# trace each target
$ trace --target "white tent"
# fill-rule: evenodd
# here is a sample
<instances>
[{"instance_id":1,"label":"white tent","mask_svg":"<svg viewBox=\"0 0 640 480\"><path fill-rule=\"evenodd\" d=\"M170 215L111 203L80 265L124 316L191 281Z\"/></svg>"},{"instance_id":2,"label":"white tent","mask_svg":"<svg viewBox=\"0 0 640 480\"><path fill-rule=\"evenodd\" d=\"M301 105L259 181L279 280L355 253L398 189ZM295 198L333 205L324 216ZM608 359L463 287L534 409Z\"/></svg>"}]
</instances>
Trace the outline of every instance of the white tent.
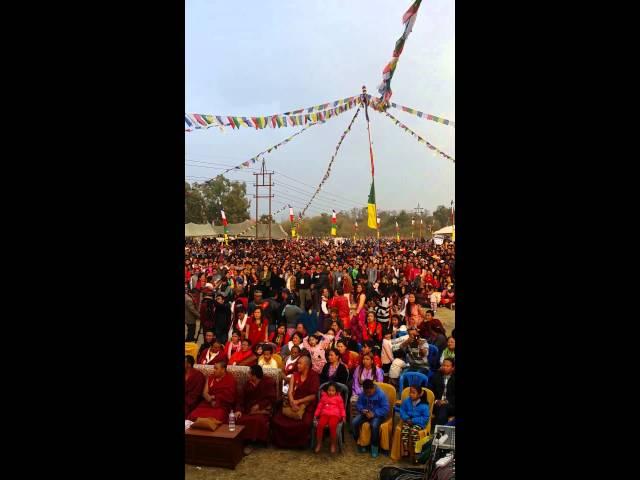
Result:
<instances>
[{"instance_id":1,"label":"white tent","mask_svg":"<svg viewBox=\"0 0 640 480\"><path fill-rule=\"evenodd\" d=\"M434 232L433 231L433 235L452 235L453 233L453 226L447 226L445 227L440 229Z\"/></svg>"}]
</instances>

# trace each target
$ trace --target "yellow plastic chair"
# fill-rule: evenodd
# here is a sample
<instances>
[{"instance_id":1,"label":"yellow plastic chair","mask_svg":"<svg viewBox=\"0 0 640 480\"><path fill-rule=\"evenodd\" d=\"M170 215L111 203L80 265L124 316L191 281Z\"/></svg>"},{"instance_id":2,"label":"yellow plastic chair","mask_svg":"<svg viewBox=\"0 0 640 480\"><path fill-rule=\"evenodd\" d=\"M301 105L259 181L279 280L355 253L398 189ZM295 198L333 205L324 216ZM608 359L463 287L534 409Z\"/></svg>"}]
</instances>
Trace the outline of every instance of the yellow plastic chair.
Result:
<instances>
[{"instance_id":1,"label":"yellow plastic chair","mask_svg":"<svg viewBox=\"0 0 640 480\"><path fill-rule=\"evenodd\" d=\"M379 448L385 450L390 450L392 445L393 419L394 406L396 401L396 390L392 385L375 381L374 384L380 388L384 392L387 397L389 405L389 411L386 419L381 423L380 427ZM371 442L371 428L369 423L367 421L361 425L360 433L357 444L363 447L369 446Z\"/></svg>"},{"instance_id":2,"label":"yellow plastic chair","mask_svg":"<svg viewBox=\"0 0 640 480\"><path fill-rule=\"evenodd\" d=\"M193 357L196 362L197 362L198 358L198 352L199 348L196 342L185 342L185 356L190 355Z\"/></svg>"},{"instance_id":3,"label":"yellow plastic chair","mask_svg":"<svg viewBox=\"0 0 640 480\"><path fill-rule=\"evenodd\" d=\"M433 415L433 407L435 400L435 396L433 392L425 387L423 387L423 391L426 391L429 405L429 419L424 429L419 431L419 436L420 440L415 444L416 453L418 454L429 435L431 430L431 423ZM401 457L402 446L401 435L401 431L403 422L401 419L394 429L392 445L390 456L391 460L398 461ZM403 389L401 396L401 401L404 401L409 395L410 386Z\"/></svg>"},{"instance_id":4,"label":"yellow plastic chair","mask_svg":"<svg viewBox=\"0 0 640 480\"><path fill-rule=\"evenodd\" d=\"M284 371L284 362L282 358L279 354L272 354L272 357L276 362L278 366L278 368Z\"/></svg>"}]
</instances>

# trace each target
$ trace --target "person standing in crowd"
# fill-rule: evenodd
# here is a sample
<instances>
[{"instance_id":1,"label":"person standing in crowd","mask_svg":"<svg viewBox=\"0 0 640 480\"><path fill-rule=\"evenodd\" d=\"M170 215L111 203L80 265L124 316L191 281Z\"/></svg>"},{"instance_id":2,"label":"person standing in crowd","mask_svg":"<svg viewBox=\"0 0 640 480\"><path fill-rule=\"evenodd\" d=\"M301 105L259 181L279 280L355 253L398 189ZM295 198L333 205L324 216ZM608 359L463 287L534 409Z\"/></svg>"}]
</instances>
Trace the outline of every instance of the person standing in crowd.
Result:
<instances>
[{"instance_id":1,"label":"person standing in crowd","mask_svg":"<svg viewBox=\"0 0 640 480\"><path fill-rule=\"evenodd\" d=\"M185 291L185 323L187 327L187 336L184 342L195 342L196 322L200 318L200 314L196 308L193 299L191 295Z\"/></svg>"},{"instance_id":2,"label":"person standing in crowd","mask_svg":"<svg viewBox=\"0 0 640 480\"><path fill-rule=\"evenodd\" d=\"M299 262L296 274L296 287L298 292L299 298L299 306L304 309L307 303L307 301L312 301L310 290L311 278L309 274L306 269L302 269L302 266Z\"/></svg>"},{"instance_id":3,"label":"person standing in crowd","mask_svg":"<svg viewBox=\"0 0 640 480\"><path fill-rule=\"evenodd\" d=\"M231 327L231 311L229 306L222 294L218 293L215 298L214 324L216 339L222 344L226 343L228 337L228 333Z\"/></svg>"},{"instance_id":4,"label":"person standing in crowd","mask_svg":"<svg viewBox=\"0 0 640 480\"><path fill-rule=\"evenodd\" d=\"M204 288L204 295L201 301L200 310L200 321L203 330L210 330L215 331L215 320L214 316L215 308L215 302L213 296L214 289L212 284L207 283Z\"/></svg>"},{"instance_id":5,"label":"person standing in crowd","mask_svg":"<svg viewBox=\"0 0 640 480\"><path fill-rule=\"evenodd\" d=\"M259 343L268 342L268 328L267 319L262 317L263 311L261 307L256 307L253 311L252 318L248 322L246 328L246 336L250 341L252 345Z\"/></svg>"}]
</instances>

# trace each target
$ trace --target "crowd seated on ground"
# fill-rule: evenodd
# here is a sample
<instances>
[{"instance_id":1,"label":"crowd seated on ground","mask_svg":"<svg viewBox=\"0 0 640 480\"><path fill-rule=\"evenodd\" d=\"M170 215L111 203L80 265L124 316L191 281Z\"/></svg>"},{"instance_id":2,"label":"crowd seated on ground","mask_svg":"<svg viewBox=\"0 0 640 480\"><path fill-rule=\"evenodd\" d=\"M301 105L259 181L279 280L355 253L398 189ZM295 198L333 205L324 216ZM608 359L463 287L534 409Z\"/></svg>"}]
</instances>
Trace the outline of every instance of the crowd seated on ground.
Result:
<instances>
[{"instance_id":1,"label":"crowd seated on ground","mask_svg":"<svg viewBox=\"0 0 640 480\"><path fill-rule=\"evenodd\" d=\"M309 448L313 442L318 452L322 447L324 429L329 429L330 452L337 453L337 425L348 425L361 451L378 457L380 450L398 451L400 456L410 455L413 444L435 425L443 425L455 420L455 331L448 332L436 315L440 308L455 308L455 254L453 245L424 242L346 242L340 245L318 240L305 240L276 244L233 242L228 246L205 242L188 244L185 253L185 279L187 342L194 342L201 334L204 341L197 355L185 357L185 419L213 418L225 424L233 409L249 454L253 442L271 443L280 448ZM226 366L248 370L248 379L241 388ZM264 372L279 370L278 382ZM194 319L200 320L201 328L196 332Z\"/></svg>"}]
</instances>

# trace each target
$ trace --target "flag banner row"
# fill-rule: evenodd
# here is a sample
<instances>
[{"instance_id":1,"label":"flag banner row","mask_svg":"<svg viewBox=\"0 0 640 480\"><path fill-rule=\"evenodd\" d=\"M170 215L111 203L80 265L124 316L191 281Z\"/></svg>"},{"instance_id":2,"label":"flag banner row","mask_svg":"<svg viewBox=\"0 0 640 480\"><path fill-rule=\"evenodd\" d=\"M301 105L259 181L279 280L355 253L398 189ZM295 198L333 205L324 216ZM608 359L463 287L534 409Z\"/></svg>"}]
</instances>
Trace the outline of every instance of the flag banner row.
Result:
<instances>
[{"instance_id":1,"label":"flag banner row","mask_svg":"<svg viewBox=\"0 0 640 480\"><path fill-rule=\"evenodd\" d=\"M283 113L282 115L295 115L303 113L310 113L316 111L321 111L326 110L333 107L333 108L352 103L353 101L357 99L357 96L347 97L347 98L325 103L323 104L305 108L298 109L293 111Z\"/></svg>"},{"instance_id":2,"label":"flag banner row","mask_svg":"<svg viewBox=\"0 0 640 480\"><path fill-rule=\"evenodd\" d=\"M391 101L388 106L411 114L416 116L420 118L424 118L427 120L446 125L448 125L455 128L455 122L447 119L430 114L425 113L415 109L397 104Z\"/></svg>"},{"instance_id":3,"label":"flag banner row","mask_svg":"<svg viewBox=\"0 0 640 480\"><path fill-rule=\"evenodd\" d=\"M337 145L329 163L327 170L323 178L312 196L300 214L300 217L305 216L304 215L317 195L318 195L324 184L328 179L330 175L332 166L340 148L343 141L346 136L351 130L352 126L359 114L360 108L358 108L355 113L352 119L347 128L343 133Z\"/></svg>"},{"instance_id":4,"label":"flag banner row","mask_svg":"<svg viewBox=\"0 0 640 480\"><path fill-rule=\"evenodd\" d=\"M425 144L428 148L432 150L436 153L450 160L455 163L455 159L439 149L420 136L404 124L397 119L392 115L385 111L384 114L391 119L394 123L417 139L419 143Z\"/></svg>"},{"instance_id":5,"label":"flag banner row","mask_svg":"<svg viewBox=\"0 0 640 480\"><path fill-rule=\"evenodd\" d=\"M238 129L242 127L248 127L257 129L290 127L295 126L302 126L310 123L323 122L355 107L359 102L359 96L355 96L325 104L300 110L298 112L309 112L301 115L285 114L279 114L268 116L230 116L190 113L185 114L185 131L190 131L215 127L230 127L233 129ZM335 107L315 112L311 110L325 105L330 106L335 105Z\"/></svg>"},{"instance_id":6,"label":"flag banner row","mask_svg":"<svg viewBox=\"0 0 640 480\"><path fill-rule=\"evenodd\" d=\"M405 26L403 34L396 42L392 56L392 58L388 63L383 70L383 78L382 82L378 87L378 92L381 96L373 101L374 106L381 104L387 104L392 95L391 85L391 81L396 69L399 58L403 50L406 40L411 32L416 20L418 11L422 0L416 0L403 15L402 22Z\"/></svg>"},{"instance_id":7,"label":"flag banner row","mask_svg":"<svg viewBox=\"0 0 640 480\"><path fill-rule=\"evenodd\" d=\"M267 154L268 154L289 142L295 137L311 127L312 126L317 125L317 123L313 123L304 127L300 130L277 144L259 153L253 157L246 161L234 167L229 168L225 170L222 174L223 175L227 173L232 170L238 170L249 167L254 164L262 157Z\"/></svg>"}]
</instances>

